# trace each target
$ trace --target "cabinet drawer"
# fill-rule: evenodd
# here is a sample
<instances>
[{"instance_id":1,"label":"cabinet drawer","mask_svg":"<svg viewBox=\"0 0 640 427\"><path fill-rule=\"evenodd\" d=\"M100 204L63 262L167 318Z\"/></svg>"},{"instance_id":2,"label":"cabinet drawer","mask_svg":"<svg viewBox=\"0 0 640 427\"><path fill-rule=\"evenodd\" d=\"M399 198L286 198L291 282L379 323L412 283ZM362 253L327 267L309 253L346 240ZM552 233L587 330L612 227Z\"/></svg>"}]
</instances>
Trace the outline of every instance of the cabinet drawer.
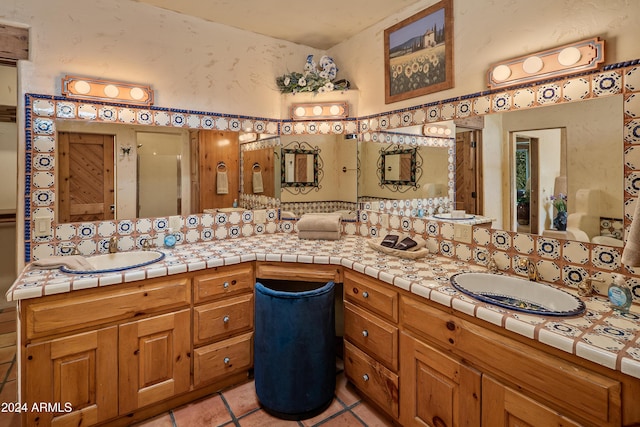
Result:
<instances>
[{"instance_id":1,"label":"cabinet drawer","mask_svg":"<svg viewBox=\"0 0 640 427\"><path fill-rule=\"evenodd\" d=\"M26 319L27 339L95 325L121 319L127 319L158 310L184 306L190 304L191 296L190 278L176 278L156 281L146 281L136 286L127 286L117 285L110 289L100 288L87 293L55 295L50 299L39 299L27 302L25 307Z\"/></svg>"},{"instance_id":2,"label":"cabinet drawer","mask_svg":"<svg viewBox=\"0 0 640 427\"><path fill-rule=\"evenodd\" d=\"M361 274L345 270L344 275L344 289L345 299L366 308L375 313L394 322L398 322L398 292L383 285L379 284L373 279Z\"/></svg>"},{"instance_id":3,"label":"cabinet drawer","mask_svg":"<svg viewBox=\"0 0 640 427\"><path fill-rule=\"evenodd\" d=\"M201 302L246 291L252 290L255 282L252 265L247 263L234 266L228 266L215 268L213 273L204 274L194 277L194 299L195 303Z\"/></svg>"},{"instance_id":4,"label":"cabinet drawer","mask_svg":"<svg viewBox=\"0 0 640 427\"><path fill-rule=\"evenodd\" d=\"M345 374L350 381L361 391L372 400L378 404L380 408L395 418L398 418L399 409L398 376L384 367L376 361L347 341L345 341L345 356L344 360L345 368Z\"/></svg>"},{"instance_id":5,"label":"cabinet drawer","mask_svg":"<svg viewBox=\"0 0 640 427\"><path fill-rule=\"evenodd\" d=\"M256 264L256 277L262 279L278 279L295 281L318 282L324 282L333 281L336 283L343 283L342 269L340 266L324 264L302 264L287 262L276 262L258 261Z\"/></svg>"},{"instance_id":6,"label":"cabinet drawer","mask_svg":"<svg viewBox=\"0 0 640 427\"><path fill-rule=\"evenodd\" d=\"M237 297L229 298L200 306L194 307L194 344L197 345L242 331L253 329L253 320L254 304L253 294L246 294Z\"/></svg>"},{"instance_id":7,"label":"cabinet drawer","mask_svg":"<svg viewBox=\"0 0 640 427\"><path fill-rule=\"evenodd\" d=\"M345 302L344 307L344 337L349 340L363 350L377 358L381 362L390 369L397 371L398 365L398 328L349 302Z\"/></svg>"},{"instance_id":8,"label":"cabinet drawer","mask_svg":"<svg viewBox=\"0 0 640 427\"><path fill-rule=\"evenodd\" d=\"M251 368L253 359L253 334L249 333L243 335L203 347L194 350L194 387L197 388L209 382L221 379L226 376L244 370Z\"/></svg>"}]
</instances>

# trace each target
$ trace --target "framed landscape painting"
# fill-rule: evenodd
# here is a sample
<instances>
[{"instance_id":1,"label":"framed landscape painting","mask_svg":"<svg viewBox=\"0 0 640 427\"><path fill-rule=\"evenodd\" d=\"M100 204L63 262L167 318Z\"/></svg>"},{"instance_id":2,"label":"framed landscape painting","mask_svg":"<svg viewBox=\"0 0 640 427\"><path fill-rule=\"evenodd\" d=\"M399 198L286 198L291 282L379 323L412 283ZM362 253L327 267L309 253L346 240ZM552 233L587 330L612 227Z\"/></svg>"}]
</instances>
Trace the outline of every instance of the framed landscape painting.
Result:
<instances>
[{"instance_id":1,"label":"framed landscape painting","mask_svg":"<svg viewBox=\"0 0 640 427\"><path fill-rule=\"evenodd\" d=\"M385 103L391 103L451 88L454 84L453 71L453 27L452 0L442 0L432 6L398 23L384 31L385 85Z\"/></svg>"}]
</instances>

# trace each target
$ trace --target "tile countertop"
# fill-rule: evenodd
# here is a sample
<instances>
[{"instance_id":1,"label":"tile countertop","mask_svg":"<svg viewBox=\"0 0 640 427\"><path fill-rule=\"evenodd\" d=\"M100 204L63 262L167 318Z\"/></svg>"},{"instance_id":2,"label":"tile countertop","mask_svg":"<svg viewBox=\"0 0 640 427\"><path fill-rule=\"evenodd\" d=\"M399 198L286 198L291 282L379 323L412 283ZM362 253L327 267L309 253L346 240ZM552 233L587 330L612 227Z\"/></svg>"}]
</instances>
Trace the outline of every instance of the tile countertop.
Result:
<instances>
[{"instance_id":1,"label":"tile countertop","mask_svg":"<svg viewBox=\"0 0 640 427\"><path fill-rule=\"evenodd\" d=\"M636 378L640 378L640 308L633 305L631 313L624 314L610 310L607 298L600 296L583 298L587 308L586 314L579 317L556 318L520 313L483 303L459 293L450 285L449 278L452 274L465 271L487 271L483 267L432 254L417 260L409 260L383 254L370 248L363 237L349 236L336 241L314 240L299 240L295 234L280 233L202 243L181 245L171 250L161 250L167 254L163 261L147 266L115 273L80 275L66 274L56 270L45 270L26 268L5 295L9 301L117 284L257 260L340 265L368 275L417 295L494 324L521 335Z\"/></svg>"}]
</instances>

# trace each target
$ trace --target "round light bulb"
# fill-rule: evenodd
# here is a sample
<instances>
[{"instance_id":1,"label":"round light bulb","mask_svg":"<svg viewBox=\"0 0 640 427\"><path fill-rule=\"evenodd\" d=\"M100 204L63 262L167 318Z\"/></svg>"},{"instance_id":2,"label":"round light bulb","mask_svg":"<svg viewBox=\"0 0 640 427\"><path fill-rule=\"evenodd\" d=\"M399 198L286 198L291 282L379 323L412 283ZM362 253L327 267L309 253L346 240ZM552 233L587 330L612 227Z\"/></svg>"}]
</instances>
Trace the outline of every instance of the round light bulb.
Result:
<instances>
[{"instance_id":1,"label":"round light bulb","mask_svg":"<svg viewBox=\"0 0 640 427\"><path fill-rule=\"evenodd\" d=\"M446 130L445 128L444 134L448 136L451 135L452 132L451 129L447 128Z\"/></svg>"},{"instance_id":2,"label":"round light bulb","mask_svg":"<svg viewBox=\"0 0 640 427\"><path fill-rule=\"evenodd\" d=\"M340 107L336 105L334 105L330 107L330 111L331 115L335 116L339 114L340 112Z\"/></svg>"},{"instance_id":3,"label":"round light bulb","mask_svg":"<svg viewBox=\"0 0 640 427\"><path fill-rule=\"evenodd\" d=\"M566 66L570 66L575 64L579 61L581 57L581 53L579 49L575 47L567 47L560 52L558 56L558 61L561 65Z\"/></svg>"},{"instance_id":4,"label":"round light bulb","mask_svg":"<svg viewBox=\"0 0 640 427\"><path fill-rule=\"evenodd\" d=\"M313 114L317 116L321 116L323 111L323 108L320 106L314 106L312 112L313 110Z\"/></svg>"},{"instance_id":5,"label":"round light bulb","mask_svg":"<svg viewBox=\"0 0 640 427\"><path fill-rule=\"evenodd\" d=\"M437 132L439 135L443 135L444 133L444 128L438 128Z\"/></svg>"},{"instance_id":6,"label":"round light bulb","mask_svg":"<svg viewBox=\"0 0 640 427\"><path fill-rule=\"evenodd\" d=\"M115 85L111 84L108 85L104 87L104 91L105 95L111 98L116 98L119 94L119 90Z\"/></svg>"},{"instance_id":7,"label":"round light bulb","mask_svg":"<svg viewBox=\"0 0 640 427\"><path fill-rule=\"evenodd\" d=\"M91 89L91 87L89 83L83 80L76 80L74 84L74 88L77 94L85 95L89 93Z\"/></svg>"},{"instance_id":8,"label":"round light bulb","mask_svg":"<svg viewBox=\"0 0 640 427\"><path fill-rule=\"evenodd\" d=\"M303 107L297 107L294 112L295 115L300 117L305 115L305 108Z\"/></svg>"},{"instance_id":9,"label":"round light bulb","mask_svg":"<svg viewBox=\"0 0 640 427\"><path fill-rule=\"evenodd\" d=\"M524 71L529 74L531 74L536 73L542 69L544 64L541 58L537 56L533 56L528 58L524 61L522 66Z\"/></svg>"},{"instance_id":10,"label":"round light bulb","mask_svg":"<svg viewBox=\"0 0 640 427\"><path fill-rule=\"evenodd\" d=\"M502 64L495 67L492 73L493 79L496 81L503 81L509 78L511 74L511 69L506 65Z\"/></svg>"},{"instance_id":11,"label":"round light bulb","mask_svg":"<svg viewBox=\"0 0 640 427\"><path fill-rule=\"evenodd\" d=\"M138 87L135 87L130 89L130 94L131 98L138 101L143 99L145 94L145 93L142 89Z\"/></svg>"}]
</instances>

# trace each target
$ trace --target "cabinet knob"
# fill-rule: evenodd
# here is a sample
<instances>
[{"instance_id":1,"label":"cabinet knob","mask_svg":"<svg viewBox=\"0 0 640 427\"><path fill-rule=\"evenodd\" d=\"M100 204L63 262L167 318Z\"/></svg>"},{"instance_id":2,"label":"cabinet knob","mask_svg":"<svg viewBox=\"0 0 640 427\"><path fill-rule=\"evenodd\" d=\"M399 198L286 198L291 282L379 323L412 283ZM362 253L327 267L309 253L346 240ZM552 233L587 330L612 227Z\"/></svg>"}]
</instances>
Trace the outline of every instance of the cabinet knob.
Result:
<instances>
[{"instance_id":1,"label":"cabinet knob","mask_svg":"<svg viewBox=\"0 0 640 427\"><path fill-rule=\"evenodd\" d=\"M229 282L224 282L223 284L223 288L227 289L229 286Z\"/></svg>"},{"instance_id":2,"label":"cabinet knob","mask_svg":"<svg viewBox=\"0 0 640 427\"><path fill-rule=\"evenodd\" d=\"M367 330L363 330L362 333L363 337L368 337L369 333Z\"/></svg>"},{"instance_id":3,"label":"cabinet knob","mask_svg":"<svg viewBox=\"0 0 640 427\"><path fill-rule=\"evenodd\" d=\"M363 377L362 377L365 382L369 381L369 377L368 374L364 374Z\"/></svg>"},{"instance_id":4,"label":"cabinet knob","mask_svg":"<svg viewBox=\"0 0 640 427\"><path fill-rule=\"evenodd\" d=\"M230 363L230 359L229 357L225 357L223 360L224 364L227 365Z\"/></svg>"},{"instance_id":5,"label":"cabinet knob","mask_svg":"<svg viewBox=\"0 0 640 427\"><path fill-rule=\"evenodd\" d=\"M362 294L363 298L365 298L365 299L369 297L369 295L367 291L364 291Z\"/></svg>"},{"instance_id":6,"label":"cabinet knob","mask_svg":"<svg viewBox=\"0 0 640 427\"><path fill-rule=\"evenodd\" d=\"M223 322L226 323L228 323L230 319L228 315L225 315L223 318Z\"/></svg>"}]
</instances>

